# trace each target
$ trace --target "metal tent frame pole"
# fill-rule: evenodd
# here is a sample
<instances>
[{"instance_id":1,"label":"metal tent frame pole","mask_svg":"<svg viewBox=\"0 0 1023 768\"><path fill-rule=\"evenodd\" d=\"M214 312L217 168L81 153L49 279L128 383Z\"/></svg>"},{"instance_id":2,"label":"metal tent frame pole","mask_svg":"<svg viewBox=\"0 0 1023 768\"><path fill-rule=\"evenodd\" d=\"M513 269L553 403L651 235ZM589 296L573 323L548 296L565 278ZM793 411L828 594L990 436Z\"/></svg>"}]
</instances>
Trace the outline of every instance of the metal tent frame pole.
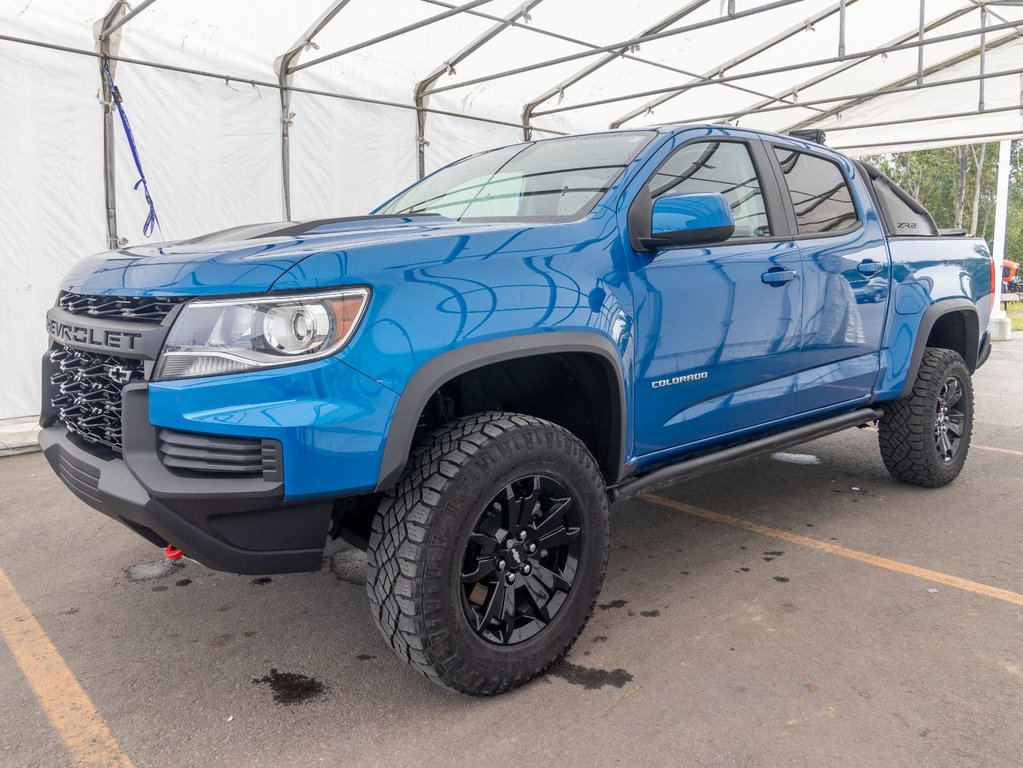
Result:
<instances>
[{"instance_id":1,"label":"metal tent frame pole","mask_svg":"<svg viewBox=\"0 0 1023 768\"><path fill-rule=\"evenodd\" d=\"M729 113L725 119L731 121L740 119L786 97L795 97L804 90L838 76L877 57L883 53L873 53L859 58L840 53L839 59L854 59L819 75L815 76L777 94L772 98L745 108L737 112ZM952 12L930 23L925 31L932 31L971 12L972 8L964 8ZM884 51L896 50L896 47L911 41L918 36L918 30L890 39L883 47Z\"/></svg>"},{"instance_id":2,"label":"metal tent frame pole","mask_svg":"<svg viewBox=\"0 0 1023 768\"><path fill-rule=\"evenodd\" d=\"M905 140L886 142L882 144L877 143L836 145L832 146L833 149L846 151L848 150L881 148L896 151L913 151L911 150L894 150L895 147L910 147L928 144L940 144L951 146L957 144L980 143L998 141L1005 139L1023 139L1023 130L1016 130L991 133L946 135L929 137L920 137Z\"/></svg>"},{"instance_id":3,"label":"metal tent frame pole","mask_svg":"<svg viewBox=\"0 0 1023 768\"><path fill-rule=\"evenodd\" d=\"M550 99L562 93L569 87L579 82L620 57L624 51L613 51L606 54L569 77L558 83L524 105L522 111L523 139L527 141L531 138L530 125L532 114L536 108ZM636 37L639 38L660 32L707 4L711 0L695 0L687 5L640 32Z\"/></svg>"},{"instance_id":4,"label":"metal tent frame pole","mask_svg":"<svg viewBox=\"0 0 1023 768\"><path fill-rule=\"evenodd\" d=\"M541 69L621 49L628 49L645 43L711 27L738 19L751 17L803 1L804 0L775 0L774 2L732 14L667 30L654 34L628 39L609 45L595 47L589 50L554 58L515 68L431 89L429 95L474 85Z\"/></svg>"},{"instance_id":5,"label":"metal tent frame pole","mask_svg":"<svg viewBox=\"0 0 1023 768\"><path fill-rule=\"evenodd\" d=\"M136 58L110 55L108 59L112 61L213 79L226 83L235 83L278 90L281 85L275 81L239 77L229 74L165 64ZM416 110L412 104L360 96L333 91L289 85L288 90L295 92L406 110ZM41 41L0 34L0 41L21 44L100 59L102 54L92 51ZM517 128L521 126L517 122L426 107L425 112L455 117L472 121ZM535 130L553 135L567 135L566 132L548 128L536 127Z\"/></svg>"},{"instance_id":6,"label":"metal tent frame pole","mask_svg":"<svg viewBox=\"0 0 1023 768\"><path fill-rule=\"evenodd\" d=\"M916 76L912 75L897 79L872 92L849 97L848 100L830 109L822 115L805 119L787 127L789 131L813 126L823 119L833 117L850 108L871 100L875 96L906 90L917 90L931 87L935 84L926 82L920 83L916 82ZM929 67L924 72L925 77L944 70L978 56L985 49L989 51L1023 38L1023 31L1017 28L1023 25L1022 21L1014 24L1018 30L991 43L986 44L984 49L980 48L970 49ZM1007 75L1013 72L987 73L985 68L982 64L979 74L971 79L962 79L962 82L985 82L989 77L993 78ZM938 85L950 83L954 81L940 81ZM911 88L902 88L911 83L913 84ZM978 108L978 113L984 111Z\"/></svg>"},{"instance_id":7,"label":"metal tent frame pole","mask_svg":"<svg viewBox=\"0 0 1023 768\"><path fill-rule=\"evenodd\" d=\"M797 105L785 105L763 108L759 113L767 113L811 106L821 106L840 101L846 103L869 101L873 97L878 97L952 85L978 82L980 75L970 75L933 82L925 82L921 87L914 83L909 86L893 87L852 94L846 94L822 98L804 102ZM684 121L671 121L655 125L673 125L679 122L707 123L719 120L722 116L718 114L688 118ZM983 77L992 79L1023 74L1023 67L988 73ZM814 125L813 121L793 125L776 131L783 134L801 127ZM837 108L830 111L837 112L842 111ZM835 126L835 130L841 130L840 126ZM1020 109L1017 104L1013 109ZM914 79L915 75L909 79Z\"/></svg>"},{"instance_id":8,"label":"metal tent frame pole","mask_svg":"<svg viewBox=\"0 0 1023 768\"><path fill-rule=\"evenodd\" d=\"M94 27L98 50L99 75L101 84L100 90L103 110L103 178L106 240L108 249L120 247L117 220L114 131L113 113L116 108L108 79L105 73L118 58L114 55L120 41L120 35L115 35L123 26L155 2L155 0L145 0L129 12L126 0L114 0L107 12Z\"/></svg>"},{"instance_id":9,"label":"metal tent frame pole","mask_svg":"<svg viewBox=\"0 0 1023 768\"><path fill-rule=\"evenodd\" d=\"M843 62L835 56L826 58L720 77L678 86L670 86L638 92L634 92L587 102L534 112L536 117L581 109L674 91L682 87L692 89L778 74ZM979 36L980 28L930 38L923 41L910 41L894 46L878 48L847 54L846 58L868 58L916 48L922 45L933 45L958 39ZM987 27L988 32L1006 29L1018 29L1023 26L1023 20ZM809 102L801 102L798 106L806 106ZM724 116L721 112L716 116Z\"/></svg>"},{"instance_id":10,"label":"metal tent frame pole","mask_svg":"<svg viewBox=\"0 0 1023 768\"><path fill-rule=\"evenodd\" d=\"M112 33L119 29L138 15L155 2L157 0L144 0L124 15L111 22L109 13L103 21L110 21L103 27L97 39L102 42L108 39ZM127 2L123 2L123 7L128 7Z\"/></svg>"},{"instance_id":11,"label":"metal tent frame pole","mask_svg":"<svg viewBox=\"0 0 1023 768\"><path fill-rule=\"evenodd\" d=\"M325 55L304 63L289 68L289 73L296 72L334 59L379 43L417 30L488 3L493 0L470 0L472 1L439 14L427 18L392 31L361 42L357 44Z\"/></svg>"},{"instance_id":12,"label":"metal tent frame pole","mask_svg":"<svg viewBox=\"0 0 1023 768\"><path fill-rule=\"evenodd\" d=\"M638 116L649 113L658 106L689 91L692 86L708 82L717 82L728 70L753 59L813 27L816 24L838 13L842 13L847 6L858 0L843 0L828 7L755 46L749 50L705 72L689 83L664 93L632 110L611 122L610 127L617 128Z\"/></svg>"},{"instance_id":13,"label":"metal tent frame pole","mask_svg":"<svg viewBox=\"0 0 1023 768\"><path fill-rule=\"evenodd\" d=\"M277 74L281 109L280 126L281 150L282 212L284 221L291 221L290 132L292 121L291 102L293 74L291 70L292 63L307 47L315 47L314 37L349 4L350 0L334 0L327 9L287 51L275 60L274 69Z\"/></svg>"},{"instance_id":14,"label":"metal tent frame pole","mask_svg":"<svg viewBox=\"0 0 1023 768\"><path fill-rule=\"evenodd\" d=\"M425 150L428 143L425 137L426 112L424 108L428 98L427 91L444 73L454 73L455 67L521 18L529 16L529 12L543 0L529 0L495 24L442 63L415 85L413 95L414 103L417 113L417 131L416 138L417 160L417 172L420 179L425 176Z\"/></svg>"},{"instance_id":15,"label":"metal tent frame pole","mask_svg":"<svg viewBox=\"0 0 1023 768\"><path fill-rule=\"evenodd\" d=\"M606 46L602 47L597 44L545 29L534 24L527 25L519 22L511 22L508 26L517 28L531 33L556 39L586 48L591 49L595 54L606 50ZM697 77L696 73L679 68L666 63L657 61L637 55L631 49L620 49L614 52L614 58L626 59L689 77ZM502 22L503 18L476 10L464 11L468 15L497 22ZM742 92L766 98L768 94L738 85L727 85L729 87ZM451 8L457 7L443 0L423 0L421 1L442 7ZM536 127L530 123L530 130L550 133L551 131Z\"/></svg>"},{"instance_id":16,"label":"metal tent frame pole","mask_svg":"<svg viewBox=\"0 0 1023 768\"><path fill-rule=\"evenodd\" d=\"M1011 336L1011 323L1005 312L1001 307L1002 285L1002 265L1005 255L1007 229L1008 207L1010 188L1011 138L1000 142L996 191L996 205L992 253L995 271L994 301L991 316L990 331L992 340L1008 340Z\"/></svg>"}]
</instances>

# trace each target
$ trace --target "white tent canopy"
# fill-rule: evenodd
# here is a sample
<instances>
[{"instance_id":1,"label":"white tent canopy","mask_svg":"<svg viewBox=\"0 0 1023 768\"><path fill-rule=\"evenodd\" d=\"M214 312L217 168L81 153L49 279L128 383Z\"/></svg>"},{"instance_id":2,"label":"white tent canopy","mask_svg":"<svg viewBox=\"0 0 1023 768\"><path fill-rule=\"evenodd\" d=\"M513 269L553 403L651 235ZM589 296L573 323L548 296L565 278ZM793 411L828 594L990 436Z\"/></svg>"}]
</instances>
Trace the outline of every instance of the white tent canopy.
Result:
<instances>
[{"instance_id":1,"label":"white tent canopy","mask_svg":"<svg viewBox=\"0 0 1023 768\"><path fill-rule=\"evenodd\" d=\"M105 116L102 65L108 64L130 119L166 240L257 221L318 218L364 213L421 174L479 149L560 133L682 122L728 122L780 131L817 126L827 131L830 145L858 154L1023 136L1023 5L1017 0L640 0L601 2L573 0L293 0L287 3L250 3L239 0L140 0L133 6L109 0L0 0L0 154L0 265L0 324L21 330L5 361L0 419L37 414L38 359L46 343L41 316L54 299L60 277L76 260L114 241L138 243L148 210L116 112Z\"/></svg>"}]
</instances>

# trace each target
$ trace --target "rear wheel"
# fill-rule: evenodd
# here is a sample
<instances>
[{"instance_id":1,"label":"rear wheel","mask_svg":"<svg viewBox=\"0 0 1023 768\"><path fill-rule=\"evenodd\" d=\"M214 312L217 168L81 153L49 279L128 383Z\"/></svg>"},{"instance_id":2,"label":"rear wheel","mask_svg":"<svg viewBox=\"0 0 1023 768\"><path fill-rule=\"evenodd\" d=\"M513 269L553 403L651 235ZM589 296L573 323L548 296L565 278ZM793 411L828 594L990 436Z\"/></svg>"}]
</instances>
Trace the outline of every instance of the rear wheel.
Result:
<instances>
[{"instance_id":1,"label":"rear wheel","mask_svg":"<svg viewBox=\"0 0 1023 768\"><path fill-rule=\"evenodd\" d=\"M438 684L466 693L484 695L504 692L542 673L568 651L593 609L606 566L609 509L606 492L596 462L582 443L563 428L533 417L504 413L487 413L459 420L439 431L414 453L397 488L384 499L373 523L368 552L368 591L375 622L398 656Z\"/></svg>"},{"instance_id":2,"label":"rear wheel","mask_svg":"<svg viewBox=\"0 0 1023 768\"><path fill-rule=\"evenodd\" d=\"M888 405L879 424L879 441L882 457L889 472L900 481L930 487L940 487L956 479L965 462L972 434L973 412L973 394L971 377L961 356L954 351L936 348L926 348L911 394Z\"/></svg>"}]
</instances>

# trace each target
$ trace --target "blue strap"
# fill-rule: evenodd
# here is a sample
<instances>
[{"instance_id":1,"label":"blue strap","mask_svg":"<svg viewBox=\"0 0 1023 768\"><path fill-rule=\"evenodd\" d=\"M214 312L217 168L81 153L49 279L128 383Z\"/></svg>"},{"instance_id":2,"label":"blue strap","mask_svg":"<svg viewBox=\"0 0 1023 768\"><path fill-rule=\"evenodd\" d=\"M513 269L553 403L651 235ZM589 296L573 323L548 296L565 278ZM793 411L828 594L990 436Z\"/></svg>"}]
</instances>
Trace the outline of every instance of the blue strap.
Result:
<instances>
[{"instance_id":1,"label":"blue strap","mask_svg":"<svg viewBox=\"0 0 1023 768\"><path fill-rule=\"evenodd\" d=\"M154 204L148 188L148 184L142 167L135 141L128 119L122 104L122 98L118 89L113 82L111 74L108 66L104 66L104 71L114 103L119 113L124 130L135 165L139 175L139 179L132 189L137 190L141 184L149 208L149 212L143 226L143 234L147 239L153 234L154 228L162 235Z\"/></svg>"}]
</instances>

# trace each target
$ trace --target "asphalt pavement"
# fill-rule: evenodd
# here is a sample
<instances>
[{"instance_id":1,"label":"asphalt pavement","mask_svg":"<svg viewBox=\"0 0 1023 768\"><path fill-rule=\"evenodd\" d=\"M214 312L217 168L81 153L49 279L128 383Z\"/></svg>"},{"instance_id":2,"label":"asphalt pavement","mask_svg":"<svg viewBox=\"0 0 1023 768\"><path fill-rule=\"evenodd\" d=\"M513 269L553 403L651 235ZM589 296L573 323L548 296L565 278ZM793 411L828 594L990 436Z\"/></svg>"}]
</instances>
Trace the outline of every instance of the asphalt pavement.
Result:
<instances>
[{"instance_id":1,"label":"asphalt pavement","mask_svg":"<svg viewBox=\"0 0 1023 768\"><path fill-rule=\"evenodd\" d=\"M74 499L36 453L0 459L0 577L6 576L6 641L0 647L0 766L72 766L76 755L140 766L560 766L1013 766L1023 761L1023 339L998 345L978 375L974 442L964 474L948 488L929 490L897 484L884 471L871 430L853 430L793 448L786 457L759 457L614 508L609 572L596 613L564 663L544 677L500 698L476 699L447 693L418 676L392 655L370 619L356 553L332 544L333 565L318 573L257 578L216 573L190 561L167 568L158 549ZM84 710L92 713L76 750L62 739Z\"/></svg>"}]
</instances>

